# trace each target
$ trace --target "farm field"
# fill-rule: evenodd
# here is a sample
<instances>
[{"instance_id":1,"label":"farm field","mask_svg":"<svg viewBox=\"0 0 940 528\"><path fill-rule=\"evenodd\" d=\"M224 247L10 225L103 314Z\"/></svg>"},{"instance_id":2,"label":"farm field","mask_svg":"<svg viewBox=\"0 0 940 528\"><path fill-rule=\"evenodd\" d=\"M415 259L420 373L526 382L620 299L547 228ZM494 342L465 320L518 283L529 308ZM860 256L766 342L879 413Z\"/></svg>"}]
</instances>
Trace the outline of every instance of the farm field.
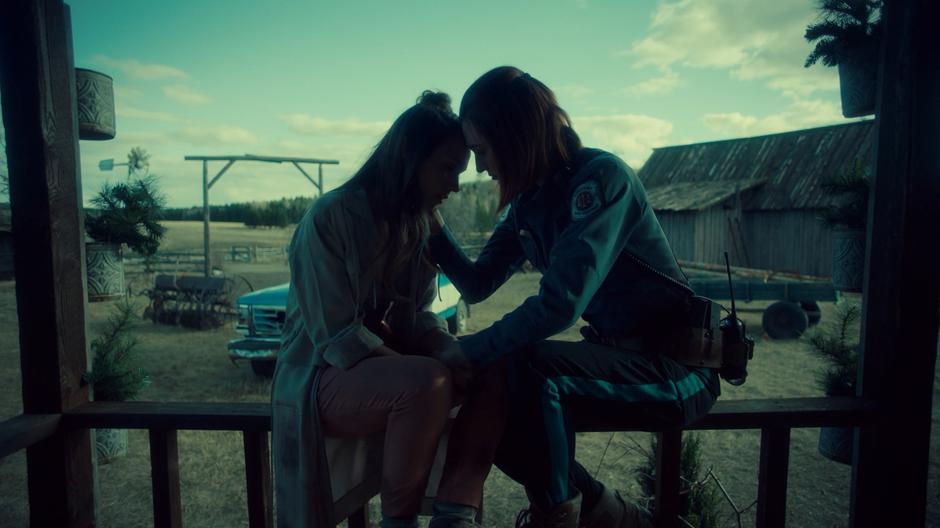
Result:
<instances>
[{"instance_id":1,"label":"farm field","mask_svg":"<svg viewBox=\"0 0 940 528\"><path fill-rule=\"evenodd\" d=\"M142 364L150 373L152 384L143 391L142 399L158 401L268 401L271 381L254 376L246 364L235 366L227 360L225 344L236 335L230 325L211 331L198 331L143 322L135 328ZM179 441L183 524L192 527L247 527L242 439L239 433L181 431ZM823 458L816 450L818 428L792 431L788 493L788 525L798 527L847 526L850 468ZM798 341L777 342L761 337L760 314L748 312L743 316L757 343L748 381L741 388L723 384L723 399L812 396L821 394L814 382L821 363ZM129 455L98 468L100 525L106 527L152 527L148 438L146 431L130 431ZM704 466L712 468L738 507L744 509L757 498L759 431L718 431L695 433L702 438ZM639 491L632 472L641 459L634 446L648 447L648 433L596 433L578 435L579 460L609 485L635 498ZM0 287L0 420L21 413L21 387L14 282L1 282ZM0 527L28 526L25 453L21 452L0 461ZM514 276L502 289L485 302L472 306L468 332L480 330L538 290L539 274L525 273ZM486 527L512 527L516 512L527 504L522 489L495 469L487 483L484 502ZM251 230L236 224L213 224L213 247L224 251L232 245L284 245L289 241L290 230ZM226 275L242 277L256 289L285 282L289 274L283 261L258 264L226 263ZM197 222L168 222L167 251L195 251L201 248L202 224ZM929 471L928 500L928 526L940 526L940 459L934 442ZM94 336L111 308L111 302L88 305L89 338ZM940 390L935 386L932 439L940 439ZM743 514L743 526L754 526L753 507ZM561 334L560 339L579 340L576 327ZM146 285L151 278L141 275L129 278L133 284ZM832 312L832 304L822 303L823 320ZM141 311L146 300L136 297ZM728 516L725 525L736 526Z\"/></svg>"}]
</instances>

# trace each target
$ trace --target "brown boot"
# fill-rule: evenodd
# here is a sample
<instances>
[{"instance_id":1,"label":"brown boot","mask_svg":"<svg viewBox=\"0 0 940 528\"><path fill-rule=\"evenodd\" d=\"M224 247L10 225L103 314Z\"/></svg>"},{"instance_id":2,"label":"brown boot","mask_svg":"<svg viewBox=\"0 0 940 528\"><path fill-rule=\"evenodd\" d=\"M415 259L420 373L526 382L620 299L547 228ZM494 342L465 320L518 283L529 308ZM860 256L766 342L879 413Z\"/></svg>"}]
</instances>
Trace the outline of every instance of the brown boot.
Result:
<instances>
[{"instance_id":1,"label":"brown boot","mask_svg":"<svg viewBox=\"0 0 940 528\"><path fill-rule=\"evenodd\" d=\"M581 499L580 491L574 497L554 507L549 511L542 511L530 497L530 507L519 512L516 519L516 528L578 528Z\"/></svg>"},{"instance_id":2,"label":"brown boot","mask_svg":"<svg viewBox=\"0 0 940 528\"><path fill-rule=\"evenodd\" d=\"M610 490L604 486L602 494L593 508L581 516L580 528L653 528L651 517L646 510L631 502L625 501L618 492Z\"/></svg>"}]
</instances>

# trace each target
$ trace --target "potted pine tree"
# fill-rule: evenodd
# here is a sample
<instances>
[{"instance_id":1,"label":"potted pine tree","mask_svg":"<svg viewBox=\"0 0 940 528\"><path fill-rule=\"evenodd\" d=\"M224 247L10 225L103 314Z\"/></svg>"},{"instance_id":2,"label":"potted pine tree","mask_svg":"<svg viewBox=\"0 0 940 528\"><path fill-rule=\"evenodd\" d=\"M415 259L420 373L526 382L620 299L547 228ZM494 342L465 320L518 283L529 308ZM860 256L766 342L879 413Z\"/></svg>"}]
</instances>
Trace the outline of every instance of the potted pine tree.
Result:
<instances>
[{"instance_id":1,"label":"potted pine tree","mask_svg":"<svg viewBox=\"0 0 940 528\"><path fill-rule=\"evenodd\" d=\"M82 376L92 389L92 396L95 401L123 401L135 399L149 383L149 374L137 364L137 340L129 334L137 320L134 307L130 302L125 301L115 306L105 323L103 330L91 343L93 355L92 368ZM95 434L97 451L99 463L107 463L127 453L127 429L96 429Z\"/></svg>"},{"instance_id":2,"label":"potted pine tree","mask_svg":"<svg viewBox=\"0 0 940 528\"><path fill-rule=\"evenodd\" d=\"M855 396L858 364L858 345L860 309L857 302L844 298L836 304L835 314L828 323L820 325L804 337L813 354L825 361L826 366L816 381L827 396ZM818 450L824 456L832 460L851 465L853 450L853 429L849 427L821 427Z\"/></svg>"},{"instance_id":3,"label":"potted pine tree","mask_svg":"<svg viewBox=\"0 0 940 528\"><path fill-rule=\"evenodd\" d=\"M831 200L830 206L821 212L821 219L832 229L832 283L836 289L849 292L861 292L864 276L866 227L870 186L870 182L860 162L856 161L852 168L822 183L821 189Z\"/></svg>"},{"instance_id":4,"label":"potted pine tree","mask_svg":"<svg viewBox=\"0 0 940 528\"><path fill-rule=\"evenodd\" d=\"M145 257L154 256L165 233L165 227L160 224L165 198L158 192L155 177L149 175L142 178L134 178L122 183L105 184L91 202L95 209L88 212L85 221L86 234L94 241L86 244L86 264L89 302L119 299L124 293L123 250L124 246Z\"/></svg>"},{"instance_id":5,"label":"potted pine tree","mask_svg":"<svg viewBox=\"0 0 940 528\"><path fill-rule=\"evenodd\" d=\"M838 66L839 70L842 105L842 112L845 117L858 117L873 114L875 110L875 95L878 59L878 51L882 33L881 10L883 0L822 0L819 4L820 20L806 28L805 37L808 42L815 42L815 48L806 59L805 66L809 67L821 60L828 67Z\"/></svg>"}]
</instances>

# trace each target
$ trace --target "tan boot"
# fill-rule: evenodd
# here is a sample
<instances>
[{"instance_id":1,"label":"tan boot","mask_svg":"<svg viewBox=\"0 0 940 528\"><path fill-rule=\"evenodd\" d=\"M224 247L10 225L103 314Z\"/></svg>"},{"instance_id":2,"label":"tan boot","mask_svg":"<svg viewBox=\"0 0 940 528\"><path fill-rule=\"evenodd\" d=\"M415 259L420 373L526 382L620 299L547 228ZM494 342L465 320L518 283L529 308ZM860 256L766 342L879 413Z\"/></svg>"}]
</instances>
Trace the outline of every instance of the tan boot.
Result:
<instances>
[{"instance_id":1,"label":"tan boot","mask_svg":"<svg viewBox=\"0 0 940 528\"><path fill-rule=\"evenodd\" d=\"M580 491L574 497L556 506L549 511L543 511L536 506L535 501L530 500L530 507L519 512L516 519L516 528L578 528L581 499Z\"/></svg>"},{"instance_id":2,"label":"tan boot","mask_svg":"<svg viewBox=\"0 0 940 528\"><path fill-rule=\"evenodd\" d=\"M651 516L646 510L631 502L626 501L616 492L604 487L601 496L595 506L589 511L583 513L580 522L580 528L653 528Z\"/></svg>"}]
</instances>

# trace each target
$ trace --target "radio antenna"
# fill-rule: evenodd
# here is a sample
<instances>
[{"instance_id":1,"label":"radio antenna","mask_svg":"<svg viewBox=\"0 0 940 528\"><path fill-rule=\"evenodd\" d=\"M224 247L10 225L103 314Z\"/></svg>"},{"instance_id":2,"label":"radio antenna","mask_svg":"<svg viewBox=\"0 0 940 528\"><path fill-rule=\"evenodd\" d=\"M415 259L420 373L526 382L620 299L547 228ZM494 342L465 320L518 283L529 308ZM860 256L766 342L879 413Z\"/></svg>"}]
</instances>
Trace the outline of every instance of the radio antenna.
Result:
<instances>
[{"instance_id":1,"label":"radio antenna","mask_svg":"<svg viewBox=\"0 0 940 528\"><path fill-rule=\"evenodd\" d=\"M726 263L726 268L729 286L729 290L731 303L731 317L736 319L736 310L734 297L733 290L733 286L730 265L729 259L727 251L725 251L724 255Z\"/></svg>"}]
</instances>

